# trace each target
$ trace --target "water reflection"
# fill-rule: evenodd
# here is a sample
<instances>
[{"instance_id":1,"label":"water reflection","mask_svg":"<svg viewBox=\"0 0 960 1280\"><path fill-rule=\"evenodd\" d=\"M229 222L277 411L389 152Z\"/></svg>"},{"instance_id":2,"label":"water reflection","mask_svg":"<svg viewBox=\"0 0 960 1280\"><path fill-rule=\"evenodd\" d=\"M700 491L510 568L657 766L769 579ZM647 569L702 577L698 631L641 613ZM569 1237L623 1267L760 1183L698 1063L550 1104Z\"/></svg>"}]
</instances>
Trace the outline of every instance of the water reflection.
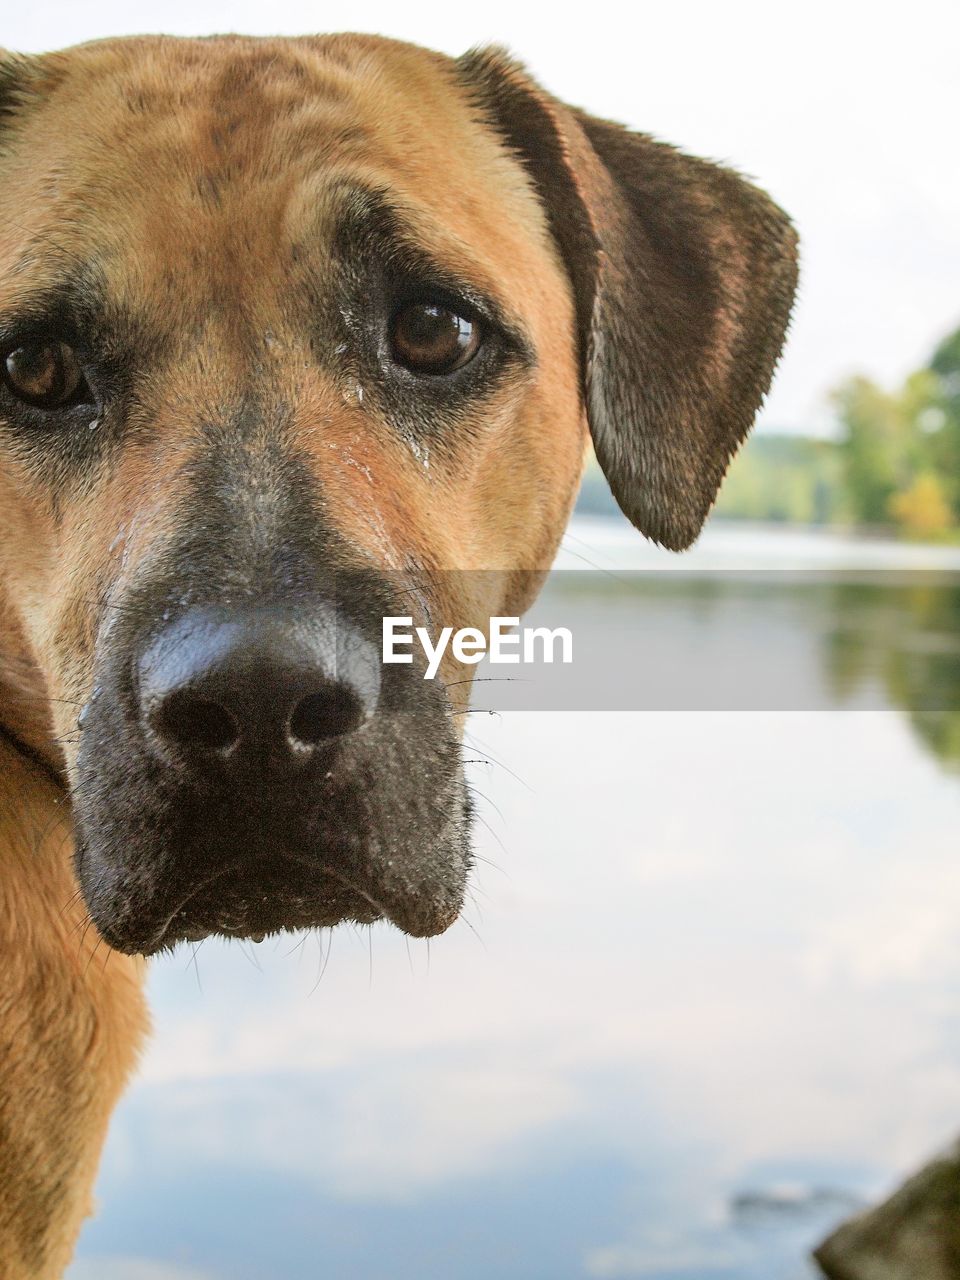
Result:
<instances>
[{"instance_id":1,"label":"water reflection","mask_svg":"<svg viewBox=\"0 0 960 1280\"><path fill-rule=\"evenodd\" d=\"M473 775L482 819L474 900L464 921L428 949L385 928L241 948L209 944L156 965L152 980L157 1032L140 1081L117 1113L99 1187L101 1213L86 1229L70 1280L305 1280L309 1277L566 1280L576 1277L644 1277L668 1280L799 1280L814 1274L805 1253L857 1200L873 1198L956 1129L960 1113L960 958L955 927L960 885L956 848L960 787L934 760L957 763L957 603L918 590L896 598L824 595L800 636L835 705L860 705L865 685L895 711L514 713L476 723ZM732 602L716 584L675 607L710 613L710 627L724 626Z\"/></svg>"},{"instance_id":2,"label":"water reflection","mask_svg":"<svg viewBox=\"0 0 960 1280\"><path fill-rule=\"evenodd\" d=\"M844 703L871 681L879 681L891 704L905 711L918 738L943 764L955 770L960 768L960 580L955 576L921 574L895 584L836 584L833 593L835 625L824 640L824 662L838 700Z\"/></svg>"}]
</instances>

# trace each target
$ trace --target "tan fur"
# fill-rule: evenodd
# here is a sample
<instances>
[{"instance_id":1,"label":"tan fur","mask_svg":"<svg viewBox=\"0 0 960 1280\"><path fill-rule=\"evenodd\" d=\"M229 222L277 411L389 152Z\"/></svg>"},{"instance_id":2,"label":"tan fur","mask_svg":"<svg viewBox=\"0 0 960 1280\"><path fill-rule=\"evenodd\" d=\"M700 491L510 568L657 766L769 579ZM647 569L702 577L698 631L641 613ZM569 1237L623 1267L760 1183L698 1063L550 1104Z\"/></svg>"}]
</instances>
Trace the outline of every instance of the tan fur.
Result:
<instances>
[{"instance_id":1,"label":"tan fur","mask_svg":"<svg viewBox=\"0 0 960 1280\"><path fill-rule=\"evenodd\" d=\"M0 123L0 317L42 286L53 287L78 263L95 263L114 307L163 337L162 354L139 375L123 447L79 482L54 493L0 436L0 1047L0 1280L46 1280L62 1273L85 1215L109 1113L132 1067L145 1030L140 965L101 946L77 901L70 834L69 785L75 778L78 709L90 696L95 645L125 589L171 541L202 420L226 419L252 372L287 413L286 439L309 466L329 520L362 567L487 571L434 575L432 613L438 624L483 625L492 614L521 612L552 561L575 494L588 437L572 279L534 179L495 130L450 58L367 35L284 40L143 38L101 42L10 64L17 83L15 102ZM429 456L373 416L352 371L324 372L289 301L291 270L323 286L329 274L339 196L348 181L388 191L424 243L450 268L488 293L528 336L537 358L472 409L459 437Z\"/></svg>"},{"instance_id":2,"label":"tan fur","mask_svg":"<svg viewBox=\"0 0 960 1280\"><path fill-rule=\"evenodd\" d=\"M91 1190L110 1113L135 1062L148 1023L141 991L143 963L109 951L100 942L77 898L70 862L70 822L63 792L0 737L0 954L4 958L0 1008L0 1273L4 1280L46 1280L60 1275L69 1260L82 1219L92 1210Z\"/></svg>"},{"instance_id":3,"label":"tan fur","mask_svg":"<svg viewBox=\"0 0 960 1280\"><path fill-rule=\"evenodd\" d=\"M47 236L58 245L51 273L73 256L101 260L118 303L163 314L187 339L168 369L158 372L148 414L155 431L151 449L126 451L116 471L76 510L67 510L58 542L39 516L49 499L18 476L1 514L10 567L31 598L25 627L54 677L50 696L82 701L88 690L82 655L93 643L83 629L72 584L82 581L91 613L91 584L121 586L163 534L177 498L176 471L193 442L198 409L228 400L244 373L251 333L272 335L268 353L277 390L298 408L294 436L311 457L336 524L372 563L398 567L428 563L440 568L547 568L574 495L586 434L579 398L569 286L529 184L452 92L447 61L420 50L367 36L287 42L124 41L99 43L43 59L45 98L16 131L17 152L30 158L12 169L0 190L0 309L13 307L19 291L36 287ZM432 457L429 474L404 443L371 433L348 385L331 386L309 365L303 337L284 320L282 288L288 264L277 257L276 230L313 248L318 273L324 271L326 194L348 178L362 178L406 201L429 242L526 320L547 375L508 389L498 412L487 409L470 450ZM287 114L264 121L258 71L270 63L269 108ZM118 101L133 100L147 111L132 124ZM69 702L54 715L59 734L70 732ZM240 123L244 146L218 155ZM61 123L82 113L86 127L64 135ZM24 567L15 548L30 545L34 563ZM211 316L210 298L229 298L230 306ZM28 224L5 216L14 209L32 211ZM507 602L491 598L488 616ZM429 126L443 114L443 131ZM26 255L32 269L16 271Z\"/></svg>"},{"instance_id":4,"label":"tan fur","mask_svg":"<svg viewBox=\"0 0 960 1280\"><path fill-rule=\"evenodd\" d=\"M297 407L293 431L312 459L333 520L366 560L392 567L546 567L574 494L586 433L578 402L569 287L528 184L452 93L447 62L423 51L365 37L294 42L108 41L37 60L33 94L15 127L16 164L5 163L0 195L0 310L14 309L20 291L54 281L71 259L98 256L118 304L165 314L187 339L146 393L155 433L147 447L129 449L95 487L55 515L49 495L9 458L0 467L0 720L51 766L71 768L77 709L89 694L95 607L104 590L120 589L164 537L177 499L177 469L191 445L197 406L228 398L248 356L249 333L267 334L276 385ZM12 747L0 742L0 954L5 965L0 1031L4 1052L0 1113L0 1276L5 1280L59 1276L68 1259L90 1194L107 1118L131 1067L145 1027L137 965L100 945L74 898L68 803L62 790ZM307 366L302 336L285 322L277 235L315 247L316 270L324 271L326 193L351 176L384 186L403 199L454 263L526 316L551 377L508 389L470 453L431 457L429 473L403 442L372 434L349 386L332 386ZM484 601L437 601L441 616L479 619ZM487 615L502 606L506 580L495 575ZM231 304L212 315L211 297Z\"/></svg>"}]
</instances>

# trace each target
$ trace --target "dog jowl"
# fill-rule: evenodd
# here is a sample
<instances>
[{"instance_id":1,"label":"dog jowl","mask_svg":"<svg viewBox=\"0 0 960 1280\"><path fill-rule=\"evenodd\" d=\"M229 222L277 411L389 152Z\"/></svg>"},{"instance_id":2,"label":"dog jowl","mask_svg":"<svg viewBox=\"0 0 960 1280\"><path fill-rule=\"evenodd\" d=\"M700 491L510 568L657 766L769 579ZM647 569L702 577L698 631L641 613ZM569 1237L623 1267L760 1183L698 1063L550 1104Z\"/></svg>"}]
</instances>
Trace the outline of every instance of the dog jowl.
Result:
<instances>
[{"instance_id":1,"label":"dog jowl","mask_svg":"<svg viewBox=\"0 0 960 1280\"><path fill-rule=\"evenodd\" d=\"M795 235L781 210L737 175L559 103L497 50L452 59L371 36L288 40L148 38L102 42L39 58L4 56L0 73L0 708L5 732L70 790L79 884L96 927L116 950L147 953L217 931L232 937L384 916L416 936L442 932L458 915L471 857L458 743L470 667L445 668L446 684L379 661L380 618L420 610L435 623L460 627L522 612L555 551L573 500L589 435L619 504L642 533L676 550L693 541L770 382L796 285Z\"/></svg>"}]
</instances>

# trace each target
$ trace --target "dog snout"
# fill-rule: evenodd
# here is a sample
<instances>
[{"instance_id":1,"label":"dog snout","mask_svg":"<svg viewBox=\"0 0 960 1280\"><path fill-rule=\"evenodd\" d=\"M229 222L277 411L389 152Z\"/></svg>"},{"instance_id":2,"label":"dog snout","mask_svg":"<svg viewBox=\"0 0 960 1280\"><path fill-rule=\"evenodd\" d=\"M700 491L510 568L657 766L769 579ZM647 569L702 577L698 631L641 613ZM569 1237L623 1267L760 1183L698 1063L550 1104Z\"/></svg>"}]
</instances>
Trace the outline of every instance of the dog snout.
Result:
<instances>
[{"instance_id":1,"label":"dog snout","mask_svg":"<svg viewBox=\"0 0 960 1280\"><path fill-rule=\"evenodd\" d=\"M414 936L431 936L449 927L461 908L469 860L467 804L454 724L442 689L409 666L381 663L381 611L398 612L368 575L342 575L323 593L302 588L280 597L184 601L179 591L150 584L128 598L116 624L102 634L94 685L77 752L77 871L92 919L114 949L145 954L212 934L238 937L386 918Z\"/></svg>"},{"instance_id":2,"label":"dog snout","mask_svg":"<svg viewBox=\"0 0 960 1280\"><path fill-rule=\"evenodd\" d=\"M211 766L239 769L264 768L294 771L335 741L359 730L374 716L381 691L376 651L354 625L333 608L312 610L308 619L281 612L195 609L171 624L151 640L136 665L139 711L147 737L159 754L182 769L198 771Z\"/></svg>"}]
</instances>

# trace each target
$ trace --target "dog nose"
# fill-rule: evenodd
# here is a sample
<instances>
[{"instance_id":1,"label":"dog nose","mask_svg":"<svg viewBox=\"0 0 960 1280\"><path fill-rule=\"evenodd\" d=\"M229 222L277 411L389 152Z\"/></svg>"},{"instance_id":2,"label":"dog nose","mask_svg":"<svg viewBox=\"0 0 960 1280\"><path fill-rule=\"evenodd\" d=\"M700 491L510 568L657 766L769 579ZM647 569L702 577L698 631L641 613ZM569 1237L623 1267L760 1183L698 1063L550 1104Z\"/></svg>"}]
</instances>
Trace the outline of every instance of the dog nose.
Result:
<instances>
[{"instance_id":1,"label":"dog nose","mask_svg":"<svg viewBox=\"0 0 960 1280\"><path fill-rule=\"evenodd\" d=\"M215 758L247 763L257 759L277 763L303 761L328 742L356 731L374 714L379 696L379 668L373 646L334 608L314 609L307 619L269 612L237 615L198 610L187 614L153 639L137 666L140 713L157 745L179 759Z\"/></svg>"}]
</instances>

